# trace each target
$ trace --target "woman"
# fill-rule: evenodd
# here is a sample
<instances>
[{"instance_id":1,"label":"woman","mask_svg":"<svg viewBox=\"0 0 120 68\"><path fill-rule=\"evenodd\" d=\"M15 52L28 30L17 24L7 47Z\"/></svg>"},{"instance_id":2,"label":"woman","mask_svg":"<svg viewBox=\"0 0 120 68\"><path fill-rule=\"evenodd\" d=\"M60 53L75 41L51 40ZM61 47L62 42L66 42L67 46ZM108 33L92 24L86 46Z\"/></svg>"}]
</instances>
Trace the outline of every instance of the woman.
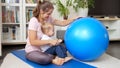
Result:
<instances>
[{"instance_id":1,"label":"woman","mask_svg":"<svg viewBox=\"0 0 120 68\"><path fill-rule=\"evenodd\" d=\"M52 18L51 15L54 9L53 4L51 2L43 0L42 2L40 1L38 1L38 3L36 7L33 12L33 17L30 19L28 29L28 34L27 43L25 48L26 54L26 58L31 61L41 64L47 64L52 63L57 65L61 65L65 62L64 61L60 59L56 61L54 61L54 57L53 55L42 52L41 48L39 47L45 45L49 45L54 46L58 44L58 39L48 40L41 40L41 39L43 35L42 31L41 30L41 25L48 22L52 23L54 25L61 26L65 26L71 23L74 19L66 20L62 21L58 20Z\"/></svg>"}]
</instances>

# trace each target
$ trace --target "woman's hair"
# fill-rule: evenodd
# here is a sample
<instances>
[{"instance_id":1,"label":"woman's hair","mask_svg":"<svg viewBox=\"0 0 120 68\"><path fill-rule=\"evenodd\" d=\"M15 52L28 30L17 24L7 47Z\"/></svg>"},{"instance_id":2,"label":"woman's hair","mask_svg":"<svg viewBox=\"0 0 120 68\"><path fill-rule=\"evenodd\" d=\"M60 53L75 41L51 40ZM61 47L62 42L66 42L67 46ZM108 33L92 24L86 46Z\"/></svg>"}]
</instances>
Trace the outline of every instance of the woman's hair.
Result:
<instances>
[{"instance_id":1,"label":"woman's hair","mask_svg":"<svg viewBox=\"0 0 120 68\"><path fill-rule=\"evenodd\" d=\"M41 29L44 34L45 34L50 31L50 30L54 28L53 24L49 23L45 23L41 25Z\"/></svg>"},{"instance_id":2,"label":"woman's hair","mask_svg":"<svg viewBox=\"0 0 120 68\"><path fill-rule=\"evenodd\" d=\"M43 11L45 12L47 12L51 9L54 9L53 4L50 2L46 0L41 0L43 1L39 0L38 1L36 8L33 10L33 15L34 17L38 17L41 9Z\"/></svg>"}]
</instances>

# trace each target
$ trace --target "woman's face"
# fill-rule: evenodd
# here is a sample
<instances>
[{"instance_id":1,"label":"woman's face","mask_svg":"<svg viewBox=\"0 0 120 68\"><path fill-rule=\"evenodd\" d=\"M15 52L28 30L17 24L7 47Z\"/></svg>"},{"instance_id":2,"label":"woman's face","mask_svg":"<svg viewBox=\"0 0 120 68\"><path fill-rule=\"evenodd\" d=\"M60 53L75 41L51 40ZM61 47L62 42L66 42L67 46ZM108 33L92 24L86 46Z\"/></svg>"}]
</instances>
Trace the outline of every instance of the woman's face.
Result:
<instances>
[{"instance_id":1,"label":"woman's face","mask_svg":"<svg viewBox=\"0 0 120 68\"><path fill-rule=\"evenodd\" d=\"M40 15L42 19L47 20L51 15L53 11L53 9L51 9L47 12L43 12L45 11L40 10Z\"/></svg>"}]
</instances>

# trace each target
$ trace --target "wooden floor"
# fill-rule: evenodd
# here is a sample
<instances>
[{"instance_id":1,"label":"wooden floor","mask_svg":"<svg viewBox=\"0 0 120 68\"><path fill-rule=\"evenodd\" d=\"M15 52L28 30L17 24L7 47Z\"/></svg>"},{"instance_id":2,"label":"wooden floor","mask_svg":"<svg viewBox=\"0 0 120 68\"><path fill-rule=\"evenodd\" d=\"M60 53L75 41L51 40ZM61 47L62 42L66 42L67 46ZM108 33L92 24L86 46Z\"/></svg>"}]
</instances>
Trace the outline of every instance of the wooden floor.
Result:
<instances>
[{"instance_id":1,"label":"wooden floor","mask_svg":"<svg viewBox=\"0 0 120 68\"><path fill-rule=\"evenodd\" d=\"M113 41L115 42L110 42L110 44L107 50L107 53L110 55L120 59L120 41ZM9 53L14 50L22 49L26 46L24 45L3 45L2 48L2 56L0 58L0 66L5 56Z\"/></svg>"}]
</instances>

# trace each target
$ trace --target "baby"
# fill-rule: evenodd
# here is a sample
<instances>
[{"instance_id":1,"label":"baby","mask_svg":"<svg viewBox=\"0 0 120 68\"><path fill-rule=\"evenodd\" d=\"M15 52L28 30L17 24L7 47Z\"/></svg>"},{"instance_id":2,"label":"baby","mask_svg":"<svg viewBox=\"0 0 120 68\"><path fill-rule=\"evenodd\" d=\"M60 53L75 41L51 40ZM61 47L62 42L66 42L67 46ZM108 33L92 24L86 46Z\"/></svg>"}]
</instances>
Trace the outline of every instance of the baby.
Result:
<instances>
[{"instance_id":1,"label":"baby","mask_svg":"<svg viewBox=\"0 0 120 68\"><path fill-rule=\"evenodd\" d=\"M60 64L60 63L60 62L64 62L62 63L61 64L62 66L63 63L68 61L72 59L72 57L67 57L67 51L65 47L65 46L59 44L63 41L60 39L55 39L57 40L57 44L55 46L49 45L45 45L41 46L42 53L43 52L56 56L55 57L54 59L53 57L52 63L56 64ZM54 35L54 26L50 23L44 23L43 25L42 23L41 29L43 33L42 39L40 40L46 40L53 39L50 37Z\"/></svg>"}]
</instances>

